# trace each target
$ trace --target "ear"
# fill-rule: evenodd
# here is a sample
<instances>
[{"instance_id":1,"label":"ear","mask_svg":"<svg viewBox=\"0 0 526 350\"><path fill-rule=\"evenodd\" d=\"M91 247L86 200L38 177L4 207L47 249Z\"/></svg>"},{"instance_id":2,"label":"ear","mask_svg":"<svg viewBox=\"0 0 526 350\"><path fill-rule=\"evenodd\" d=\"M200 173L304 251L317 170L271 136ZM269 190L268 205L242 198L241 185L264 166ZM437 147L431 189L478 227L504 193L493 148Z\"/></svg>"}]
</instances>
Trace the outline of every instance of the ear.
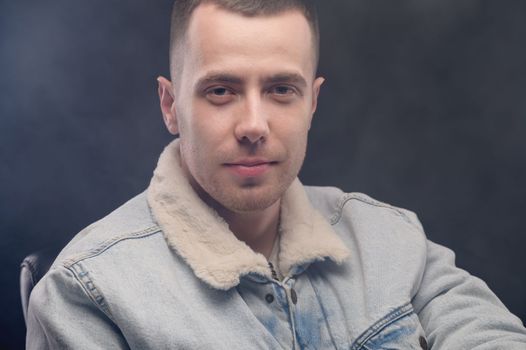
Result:
<instances>
[{"instance_id":1,"label":"ear","mask_svg":"<svg viewBox=\"0 0 526 350\"><path fill-rule=\"evenodd\" d=\"M176 135L179 133L175 103L174 93L172 84L169 80L161 76L157 78L158 84L158 91L160 103L160 107L163 115L163 119L165 123L166 127L171 134Z\"/></svg>"},{"instance_id":2,"label":"ear","mask_svg":"<svg viewBox=\"0 0 526 350\"><path fill-rule=\"evenodd\" d=\"M320 90L321 87L325 80L323 77L319 77L314 80L312 88L313 90L312 100L311 109L311 120L317 108L317 103ZM309 127L310 129L310 124Z\"/></svg>"}]
</instances>

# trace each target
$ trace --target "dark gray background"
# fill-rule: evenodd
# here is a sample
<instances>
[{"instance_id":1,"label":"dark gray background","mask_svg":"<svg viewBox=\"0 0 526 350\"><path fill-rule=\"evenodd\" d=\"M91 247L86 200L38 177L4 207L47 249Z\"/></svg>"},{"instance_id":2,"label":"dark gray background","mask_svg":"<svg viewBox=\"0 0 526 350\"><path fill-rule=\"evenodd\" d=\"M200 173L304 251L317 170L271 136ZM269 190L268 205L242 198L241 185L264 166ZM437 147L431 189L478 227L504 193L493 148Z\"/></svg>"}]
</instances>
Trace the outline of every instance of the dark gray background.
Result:
<instances>
[{"instance_id":1,"label":"dark gray background","mask_svg":"<svg viewBox=\"0 0 526 350\"><path fill-rule=\"evenodd\" d=\"M347 1L325 0L320 4L322 37L321 74L327 77L310 137L308 156L301 177L306 184L333 185L348 191L361 191L384 201L417 211L431 239L456 250L458 265L483 278L513 312L526 320L525 243L523 213L526 208L526 98L526 2L467 0ZM24 255L46 246L63 244L86 225L104 215L146 187L160 151L171 138L162 125L156 94L156 75L166 74L170 1L134 0L79 0L27 1L0 1L0 285L2 289L0 309L0 348L22 348L25 329L20 308L18 285L18 266Z\"/></svg>"}]
</instances>

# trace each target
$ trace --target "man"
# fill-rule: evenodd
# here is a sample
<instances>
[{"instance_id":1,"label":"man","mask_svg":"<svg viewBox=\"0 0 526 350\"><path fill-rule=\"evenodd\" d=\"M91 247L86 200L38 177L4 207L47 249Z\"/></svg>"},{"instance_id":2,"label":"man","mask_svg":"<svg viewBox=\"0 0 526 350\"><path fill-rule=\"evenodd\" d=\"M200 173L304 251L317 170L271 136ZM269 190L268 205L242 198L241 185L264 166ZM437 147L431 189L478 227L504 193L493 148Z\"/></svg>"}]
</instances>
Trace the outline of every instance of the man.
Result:
<instances>
[{"instance_id":1,"label":"man","mask_svg":"<svg viewBox=\"0 0 526 350\"><path fill-rule=\"evenodd\" d=\"M318 55L318 31L315 11L303 1L273 0L176 1L172 18L171 59L171 81L159 77L160 105L168 131L180 137L164 149L148 190L78 234L60 254L51 270L33 290L29 306L27 348L124 349L456 349L526 349L526 332L519 319L509 313L483 282L455 267L452 252L427 240L415 215L359 194L346 194L335 188L307 188L296 179L305 155L307 137L323 78L315 77Z\"/></svg>"}]
</instances>

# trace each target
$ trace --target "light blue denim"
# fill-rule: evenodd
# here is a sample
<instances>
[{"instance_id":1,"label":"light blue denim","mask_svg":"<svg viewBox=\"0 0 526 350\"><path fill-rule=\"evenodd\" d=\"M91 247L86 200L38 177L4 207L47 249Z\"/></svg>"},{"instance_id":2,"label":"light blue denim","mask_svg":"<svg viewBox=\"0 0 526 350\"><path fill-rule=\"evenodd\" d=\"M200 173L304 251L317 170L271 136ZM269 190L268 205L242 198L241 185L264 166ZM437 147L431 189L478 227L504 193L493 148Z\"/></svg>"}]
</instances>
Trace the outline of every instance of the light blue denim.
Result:
<instances>
[{"instance_id":1,"label":"light blue denim","mask_svg":"<svg viewBox=\"0 0 526 350\"><path fill-rule=\"evenodd\" d=\"M105 218L83 230L61 253L50 272L38 283L31 296L28 315L27 349L365 349L421 349L427 347L436 350L526 349L526 331L519 319L512 315L481 280L456 267L452 251L427 240L415 215L411 212L381 203L361 194L346 194L335 188L305 187L312 205L320 211L350 250L350 257L342 266L328 261L317 261L295 267L283 283L254 274L244 276L238 286L225 291L214 289L196 277L191 269L167 244L159 227L153 218L144 193L139 195Z\"/></svg>"}]
</instances>

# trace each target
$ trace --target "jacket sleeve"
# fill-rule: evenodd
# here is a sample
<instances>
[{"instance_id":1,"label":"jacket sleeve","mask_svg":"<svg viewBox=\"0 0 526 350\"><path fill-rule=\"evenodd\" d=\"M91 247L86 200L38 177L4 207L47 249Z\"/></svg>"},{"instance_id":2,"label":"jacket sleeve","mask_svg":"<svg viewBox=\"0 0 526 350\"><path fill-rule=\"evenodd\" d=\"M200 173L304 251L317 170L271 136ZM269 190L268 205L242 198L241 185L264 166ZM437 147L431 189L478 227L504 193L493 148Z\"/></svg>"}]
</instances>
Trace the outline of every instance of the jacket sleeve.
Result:
<instances>
[{"instance_id":1,"label":"jacket sleeve","mask_svg":"<svg viewBox=\"0 0 526 350\"><path fill-rule=\"evenodd\" d=\"M27 350L38 349L125 349L129 348L117 326L111 320L107 311L103 311L92 298L89 293L79 281L74 273L67 268L59 266L49 271L35 287L31 293L28 310L26 346Z\"/></svg>"},{"instance_id":2,"label":"jacket sleeve","mask_svg":"<svg viewBox=\"0 0 526 350\"><path fill-rule=\"evenodd\" d=\"M427 240L427 258L425 270L419 289L413 300L413 306L419 317L428 339L429 345L433 350L474 349L478 350L491 349L522 350L526 349L526 331L520 319L511 314L484 282L455 266L455 255L451 250Z\"/></svg>"}]
</instances>

